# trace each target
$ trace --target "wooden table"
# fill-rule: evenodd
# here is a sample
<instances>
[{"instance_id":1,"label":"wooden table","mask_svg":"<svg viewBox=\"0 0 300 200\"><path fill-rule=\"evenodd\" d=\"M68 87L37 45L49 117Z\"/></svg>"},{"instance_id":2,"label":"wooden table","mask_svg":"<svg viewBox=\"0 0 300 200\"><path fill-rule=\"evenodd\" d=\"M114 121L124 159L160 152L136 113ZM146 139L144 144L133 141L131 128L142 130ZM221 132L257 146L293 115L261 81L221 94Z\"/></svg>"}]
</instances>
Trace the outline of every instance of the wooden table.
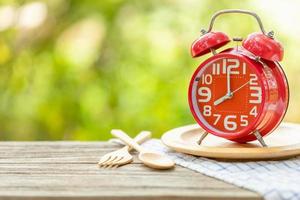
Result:
<instances>
[{"instance_id":1,"label":"wooden table","mask_svg":"<svg viewBox=\"0 0 300 200\"><path fill-rule=\"evenodd\" d=\"M175 169L167 171L157 171L149 169L136 160L132 164L113 170L99 169L96 163L101 155L116 149L117 145L105 142L0 142L0 199L76 199L107 199L114 200L121 199L125 200L172 199L180 200L201 199L262 199L258 194L200 174L178 166Z\"/></svg>"}]
</instances>

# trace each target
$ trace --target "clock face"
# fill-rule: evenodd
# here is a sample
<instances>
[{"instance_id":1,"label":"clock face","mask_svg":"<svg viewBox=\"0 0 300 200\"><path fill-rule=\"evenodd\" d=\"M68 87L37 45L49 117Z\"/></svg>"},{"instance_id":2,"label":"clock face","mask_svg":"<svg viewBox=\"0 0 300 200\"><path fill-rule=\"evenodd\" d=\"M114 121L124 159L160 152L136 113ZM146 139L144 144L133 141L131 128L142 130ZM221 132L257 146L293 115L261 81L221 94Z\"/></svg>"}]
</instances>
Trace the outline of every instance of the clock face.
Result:
<instances>
[{"instance_id":1,"label":"clock face","mask_svg":"<svg viewBox=\"0 0 300 200\"><path fill-rule=\"evenodd\" d=\"M264 88L257 69L240 57L234 57L230 58L224 57L216 58L202 67L200 69L195 75L190 87L190 102L194 115L199 123L209 132L214 134L228 134L234 137L234 135L243 134L251 129L260 115L263 109L264 93Z\"/></svg>"}]
</instances>

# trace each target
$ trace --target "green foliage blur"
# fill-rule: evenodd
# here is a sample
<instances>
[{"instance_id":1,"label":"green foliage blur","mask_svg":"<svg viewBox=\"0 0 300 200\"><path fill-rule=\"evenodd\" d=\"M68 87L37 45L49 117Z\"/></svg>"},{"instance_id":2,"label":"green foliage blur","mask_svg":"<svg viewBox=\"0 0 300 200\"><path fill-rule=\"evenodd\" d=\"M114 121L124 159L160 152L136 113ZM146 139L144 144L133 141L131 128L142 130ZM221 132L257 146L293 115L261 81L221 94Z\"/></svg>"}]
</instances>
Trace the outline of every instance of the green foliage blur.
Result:
<instances>
[{"instance_id":1,"label":"green foliage blur","mask_svg":"<svg viewBox=\"0 0 300 200\"><path fill-rule=\"evenodd\" d=\"M234 8L252 10L260 16L267 30L274 30L275 36L285 46L285 56L283 64L290 82L291 94L290 108L285 119L287 121L300 122L300 94L299 89L300 79L298 79L300 58L298 51L300 46L300 27L297 27L300 17L300 2L290 0L282 1L251 0L245 1L221 0L105 0L98 1L66 0L31 1L0 0L0 140L105 140L111 137L109 133L112 128L121 128L133 136L141 130L151 130L156 138L168 130L186 124L195 123L190 113L187 100L187 90L189 79L199 63L209 56L196 59L191 58L189 49L192 42L199 36L201 28L206 28L213 13L222 9ZM247 16L228 15L217 19L215 29L224 31L231 36L245 37L250 33L259 30L255 20ZM237 45L233 42L229 46Z\"/></svg>"}]
</instances>

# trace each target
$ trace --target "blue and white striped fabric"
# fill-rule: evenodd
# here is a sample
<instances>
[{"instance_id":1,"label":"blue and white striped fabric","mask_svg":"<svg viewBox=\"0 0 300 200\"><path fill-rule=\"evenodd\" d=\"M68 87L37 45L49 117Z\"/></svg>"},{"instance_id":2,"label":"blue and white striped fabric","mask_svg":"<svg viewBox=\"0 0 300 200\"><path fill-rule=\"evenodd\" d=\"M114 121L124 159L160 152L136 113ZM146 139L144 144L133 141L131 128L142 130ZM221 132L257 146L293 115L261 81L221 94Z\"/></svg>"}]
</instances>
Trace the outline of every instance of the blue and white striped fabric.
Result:
<instances>
[{"instance_id":1,"label":"blue and white striped fabric","mask_svg":"<svg viewBox=\"0 0 300 200\"><path fill-rule=\"evenodd\" d=\"M257 192L263 196L267 200L300 200L300 157L290 159L281 161L268 161L246 162L221 162L210 159L188 155L171 151L160 142L160 140L154 139L147 142L143 145L150 149L167 153L176 163L176 164L190 169L235 185L244 188Z\"/></svg>"}]
</instances>

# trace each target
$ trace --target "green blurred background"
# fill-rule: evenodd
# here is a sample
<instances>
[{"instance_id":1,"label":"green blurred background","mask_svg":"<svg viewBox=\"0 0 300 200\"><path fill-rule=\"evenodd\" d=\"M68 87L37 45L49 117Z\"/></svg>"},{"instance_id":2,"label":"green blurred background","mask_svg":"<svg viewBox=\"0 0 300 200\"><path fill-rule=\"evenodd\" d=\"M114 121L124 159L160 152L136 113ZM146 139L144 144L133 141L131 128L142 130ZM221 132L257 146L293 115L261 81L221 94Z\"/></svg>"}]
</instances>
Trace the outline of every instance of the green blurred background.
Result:
<instances>
[{"instance_id":1,"label":"green blurred background","mask_svg":"<svg viewBox=\"0 0 300 200\"><path fill-rule=\"evenodd\" d=\"M192 42L198 37L201 28L206 28L213 13L221 9L235 8L252 10L260 16L267 30L274 30L275 36L285 46L285 56L283 64L289 79L291 94L290 106L285 121L300 122L300 98L299 85L300 57L298 52L300 45L300 1L260 0L239 1L227 0L154 0L143 1L139 0L103 0L99 1L67 0L32 1L0 0L0 140L105 140L111 137L109 133L111 128L120 128L133 135L142 130L151 130L156 138L169 129L194 122L187 103L187 89L189 80L197 65L208 56L192 60L189 49ZM245 37L252 32L259 30L255 20L247 16L228 15L217 19L215 29L224 31L232 37L236 36ZM229 46L236 45L232 42Z\"/></svg>"}]
</instances>

